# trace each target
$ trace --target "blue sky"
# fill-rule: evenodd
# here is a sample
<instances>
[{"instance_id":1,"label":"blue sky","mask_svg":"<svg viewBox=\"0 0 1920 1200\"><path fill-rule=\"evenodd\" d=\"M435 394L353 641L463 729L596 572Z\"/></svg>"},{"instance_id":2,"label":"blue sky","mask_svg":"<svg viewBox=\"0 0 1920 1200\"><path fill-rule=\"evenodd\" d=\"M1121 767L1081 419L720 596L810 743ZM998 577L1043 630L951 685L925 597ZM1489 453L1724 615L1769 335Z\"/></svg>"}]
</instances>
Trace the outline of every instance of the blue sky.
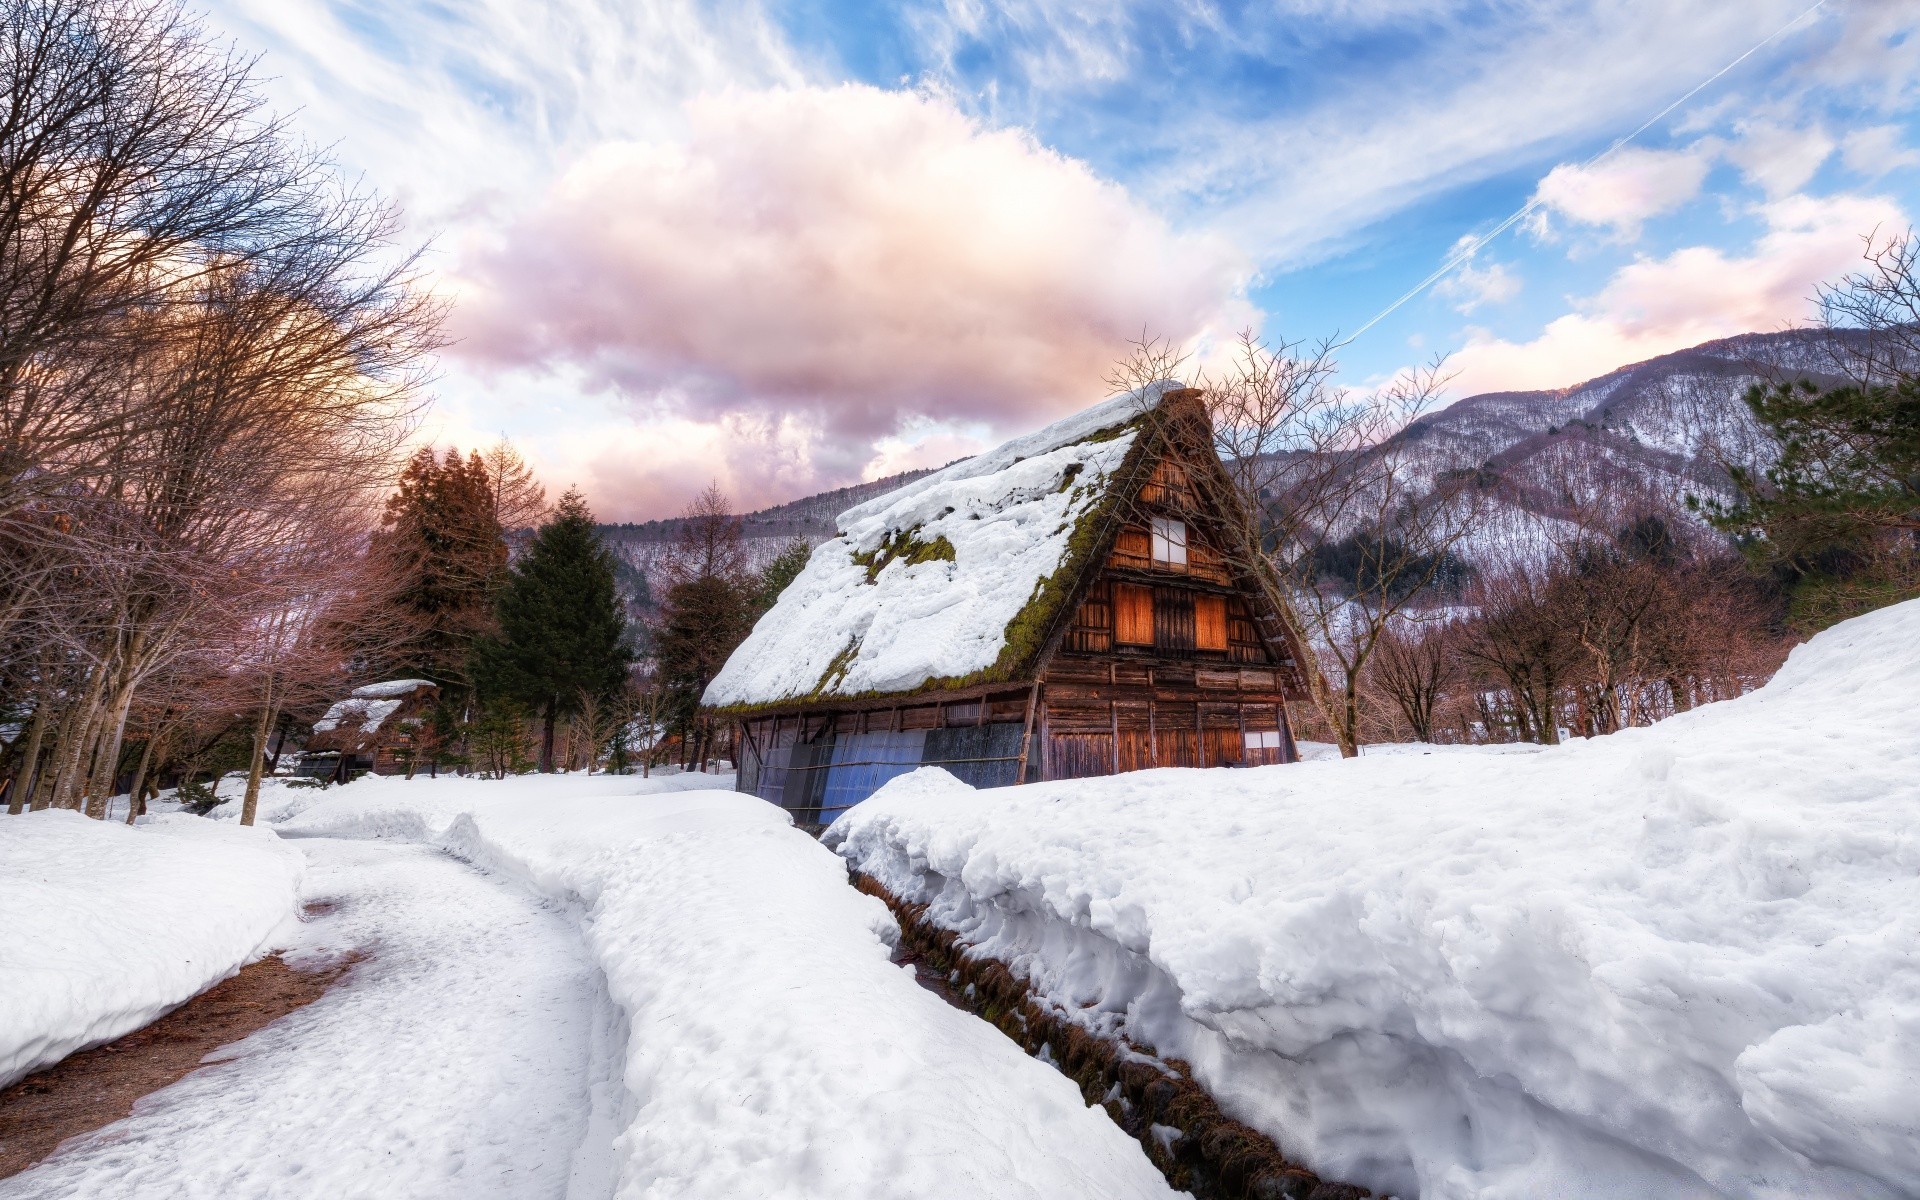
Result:
<instances>
[{"instance_id":1,"label":"blue sky","mask_svg":"<svg viewBox=\"0 0 1920 1200\"><path fill-rule=\"evenodd\" d=\"M1533 201L1534 212L1347 348L1345 378L1362 386L1439 352L1452 355L1457 392L1565 385L1698 340L1803 320L1814 285L1847 269L1871 230L1903 230L1920 204L1920 6L1888 0L1693 0L1277 0L1269 5L1063 0L857 5L818 0L778 3L216 0L208 24L262 57L270 98L366 182L397 199L455 309L437 405L421 436L466 445L504 433L528 450L555 488L576 481L607 518L666 516L713 478L749 507L968 452L1097 399L1102 368L1143 327L1206 352L1245 326L1276 340L1352 333L1475 237ZM1588 160L1744 55L1745 59L1609 158Z\"/></svg>"}]
</instances>

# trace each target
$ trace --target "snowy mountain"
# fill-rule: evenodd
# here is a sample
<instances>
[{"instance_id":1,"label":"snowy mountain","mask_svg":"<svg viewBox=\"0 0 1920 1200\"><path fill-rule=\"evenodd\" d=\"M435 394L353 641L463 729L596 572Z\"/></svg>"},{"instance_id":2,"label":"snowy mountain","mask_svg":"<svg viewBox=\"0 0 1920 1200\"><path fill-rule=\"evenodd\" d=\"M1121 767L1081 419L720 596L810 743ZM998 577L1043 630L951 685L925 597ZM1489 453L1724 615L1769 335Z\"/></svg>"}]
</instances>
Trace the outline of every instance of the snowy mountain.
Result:
<instances>
[{"instance_id":1,"label":"snowy mountain","mask_svg":"<svg viewBox=\"0 0 1920 1200\"><path fill-rule=\"evenodd\" d=\"M1724 465L1764 462L1769 451L1742 398L1753 385L1807 378L1826 387L1844 382L1842 359L1852 338L1823 331L1793 330L1717 340L1624 367L1565 389L1487 393L1468 397L1412 423L1396 440L1409 466L1431 482L1473 471L1495 501L1491 525L1510 525L1523 516L1554 521L1603 494L1636 494L1680 505L1686 496L1726 496L1730 485Z\"/></svg>"},{"instance_id":2,"label":"snowy mountain","mask_svg":"<svg viewBox=\"0 0 1920 1200\"><path fill-rule=\"evenodd\" d=\"M1682 507L1686 495L1725 496L1730 485L1721 463L1761 460L1767 451L1741 397L1753 384L1804 377L1828 385L1842 382L1839 360L1851 339L1822 331L1792 330L1725 338L1619 368L1605 375L1564 389L1483 393L1466 397L1411 424L1396 440L1396 448L1414 443L1406 462L1430 484L1458 472L1474 472L1486 481L1492 498L1481 531L1464 555L1470 559L1568 517L1572 509L1600 494L1639 493ZM750 556L763 562L796 537L818 543L834 536L839 513L931 473L919 470L809 496L742 517ZM631 568L652 582L660 555L678 538L684 519L671 518L636 524L602 525L601 534Z\"/></svg>"}]
</instances>

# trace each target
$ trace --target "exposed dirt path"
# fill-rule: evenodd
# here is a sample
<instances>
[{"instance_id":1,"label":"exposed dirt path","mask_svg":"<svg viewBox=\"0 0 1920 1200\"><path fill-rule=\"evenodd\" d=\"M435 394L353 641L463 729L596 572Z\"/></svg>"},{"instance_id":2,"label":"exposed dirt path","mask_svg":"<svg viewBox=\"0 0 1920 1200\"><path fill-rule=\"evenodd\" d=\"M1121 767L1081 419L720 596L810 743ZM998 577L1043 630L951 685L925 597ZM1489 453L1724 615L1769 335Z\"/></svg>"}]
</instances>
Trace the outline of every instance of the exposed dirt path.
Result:
<instances>
[{"instance_id":1,"label":"exposed dirt path","mask_svg":"<svg viewBox=\"0 0 1920 1200\"><path fill-rule=\"evenodd\" d=\"M143 1028L103 1046L71 1056L0 1091L0 1179L12 1176L40 1161L67 1139L102 1128L131 1114L136 1101L171 1084L199 1068L205 1055L237 1041L321 997L352 966L352 957L329 962L304 962L296 969L275 955L254 963Z\"/></svg>"},{"instance_id":2,"label":"exposed dirt path","mask_svg":"<svg viewBox=\"0 0 1920 1200\"><path fill-rule=\"evenodd\" d=\"M600 1027L606 992L570 917L430 846L315 838L297 840L308 861L307 888L335 903L292 936L285 959L294 966L366 957L315 1001L206 1056L204 1066L134 1103L131 1114L64 1141L54 1153L0 1183L0 1200L233 1200L315 1200L322 1197L405 1197L409 1200L555 1200L608 1195L603 1164L611 1148L586 1148L595 1092L615 1041Z\"/></svg>"}]
</instances>

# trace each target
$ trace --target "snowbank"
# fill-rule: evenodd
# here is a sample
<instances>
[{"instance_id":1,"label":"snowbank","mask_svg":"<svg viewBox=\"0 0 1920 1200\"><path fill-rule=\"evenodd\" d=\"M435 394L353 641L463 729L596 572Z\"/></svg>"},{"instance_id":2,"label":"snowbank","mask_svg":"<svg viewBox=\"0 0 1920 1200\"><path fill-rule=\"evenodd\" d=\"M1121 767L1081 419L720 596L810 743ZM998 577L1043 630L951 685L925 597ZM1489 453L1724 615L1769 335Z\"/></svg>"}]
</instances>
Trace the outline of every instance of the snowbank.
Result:
<instances>
[{"instance_id":1,"label":"snowbank","mask_svg":"<svg viewBox=\"0 0 1920 1200\"><path fill-rule=\"evenodd\" d=\"M137 1029L263 954L296 917L303 857L265 831L213 823L189 816L165 816L137 828L53 810L0 818L0 1086L84 1048Z\"/></svg>"},{"instance_id":2,"label":"snowbank","mask_svg":"<svg viewBox=\"0 0 1920 1200\"><path fill-rule=\"evenodd\" d=\"M505 782L361 780L312 805L284 826L289 833L429 837L491 871L513 877L578 914L587 944L626 1023L622 1083L596 1096L596 1121L611 1143L617 1195L624 1197L1166 1197L1174 1195L1135 1144L1062 1075L1028 1057L992 1027L943 1003L888 958L897 930L882 904L849 888L841 861L790 825L781 809L733 792L683 790L715 777L679 774L647 782L633 777L533 777Z\"/></svg>"},{"instance_id":3,"label":"snowbank","mask_svg":"<svg viewBox=\"0 0 1920 1200\"><path fill-rule=\"evenodd\" d=\"M1231 1114L1263 1129L1321 1174L1424 1198L1920 1196L1920 618L1918 601L1842 624L1799 649L1766 689L1644 729L1528 754L1392 755L1240 771L1164 771L973 793L935 770L902 777L841 819L826 835L845 857L989 954L1011 962L1070 1014L1188 1060Z\"/></svg>"}]
</instances>

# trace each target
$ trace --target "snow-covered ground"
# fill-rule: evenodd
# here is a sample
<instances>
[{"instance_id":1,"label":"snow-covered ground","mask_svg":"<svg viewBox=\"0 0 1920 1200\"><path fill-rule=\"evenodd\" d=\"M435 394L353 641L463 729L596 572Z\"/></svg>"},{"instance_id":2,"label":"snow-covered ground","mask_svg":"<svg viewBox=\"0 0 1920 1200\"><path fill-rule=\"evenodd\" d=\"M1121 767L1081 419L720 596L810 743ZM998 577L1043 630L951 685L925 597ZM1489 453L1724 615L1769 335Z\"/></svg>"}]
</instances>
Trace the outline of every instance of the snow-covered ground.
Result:
<instances>
[{"instance_id":1,"label":"snow-covered ground","mask_svg":"<svg viewBox=\"0 0 1920 1200\"><path fill-rule=\"evenodd\" d=\"M1167 771L976 792L933 770L902 777L842 818L826 835L845 857L990 954L1011 962L1068 1014L1189 1060L1229 1112L1263 1129L1324 1175L1427 1198L1920 1197L1920 601L1844 623L1797 650L1767 688L1645 728L1530 753L1405 753L1239 771Z\"/></svg>"},{"instance_id":2,"label":"snow-covered ground","mask_svg":"<svg viewBox=\"0 0 1920 1200\"><path fill-rule=\"evenodd\" d=\"M306 892L338 907L280 940L292 957L360 952L369 957L323 997L220 1053L218 1064L142 1101L135 1113L0 1186L4 1198L113 1197L119 1200L358 1197L513 1200L566 1195L577 1172L580 1195L607 1195L606 1154L588 1145L595 1068L611 1058L605 1045L613 1014L569 916L430 848L400 843L314 839L294 843L309 863Z\"/></svg>"},{"instance_id":3,"label":"snow-covered ground","mask_svg":"<svg viewBox=\"0 0 1920 1200\"><path fill-rule=\"evenodd\" d=\"M295 921L303 857L268 832L220 825L186 816L167 816L138 827L88 819L74 811L52 810L0 817L0 1086L82 1048L136 1030L271 949Z\"/></svg>"},{"instance_id":4,"label":"snow-covered ground","mask_svg":"<svg viewBox=\"0 0 1920 1200\"><path fill-rule=\"evenodd\" d=\"M327 995L222 1053L213 1067L143 1100L133 1114L0 1185L0 1197L612 1197L1169 1197L1174 1195L1137 1146L1067 1080L982 1022L943 1003L888 958L897 931L883 906L847 886L843 864L766 803L725 790L731 777L691 774L651 778L570 775L506 779L365 779L324 791L270 783L261 806L280 834L170 813L131 829L64 814L33 822L96 841L250 846L281 865L307 863L303 899L331 901L329 914L281 930L269 943L293 955L366 954ZM140 897L174 929L205 919L204 882L154 878L165 894ZM49 942L19 943L15 930L74 895L32 896L0 926L0 945L49 958ZM71 929L81 943L112 947L113 930ZM90 863L60 854L72 874Z\"/></svg>"},{"instance_id":5,"label":"snow-covered ground","mask_svg":"<svg viewBox=\"0 0 1920 1200\"><path fill-rule=\"evenodd\" d=\"M364 780L325 795L281 826L289 835L406 839L441 845L495 875L518 882L572 914L621 1020L619 1086L602 1087L591 1142L608 1146L616 1194L625 1197L1140 1197L1173 1195L1138 1147L1099 1110L1086 1108L1073 1084L977 1019L951 1008L888 959L895 928L883 905L848 888L842 863L762 801L730 792L683 790L700 776L669 776L644 795L634 777L577 777L496 781Z\"/></svg>"}]
</instances>

